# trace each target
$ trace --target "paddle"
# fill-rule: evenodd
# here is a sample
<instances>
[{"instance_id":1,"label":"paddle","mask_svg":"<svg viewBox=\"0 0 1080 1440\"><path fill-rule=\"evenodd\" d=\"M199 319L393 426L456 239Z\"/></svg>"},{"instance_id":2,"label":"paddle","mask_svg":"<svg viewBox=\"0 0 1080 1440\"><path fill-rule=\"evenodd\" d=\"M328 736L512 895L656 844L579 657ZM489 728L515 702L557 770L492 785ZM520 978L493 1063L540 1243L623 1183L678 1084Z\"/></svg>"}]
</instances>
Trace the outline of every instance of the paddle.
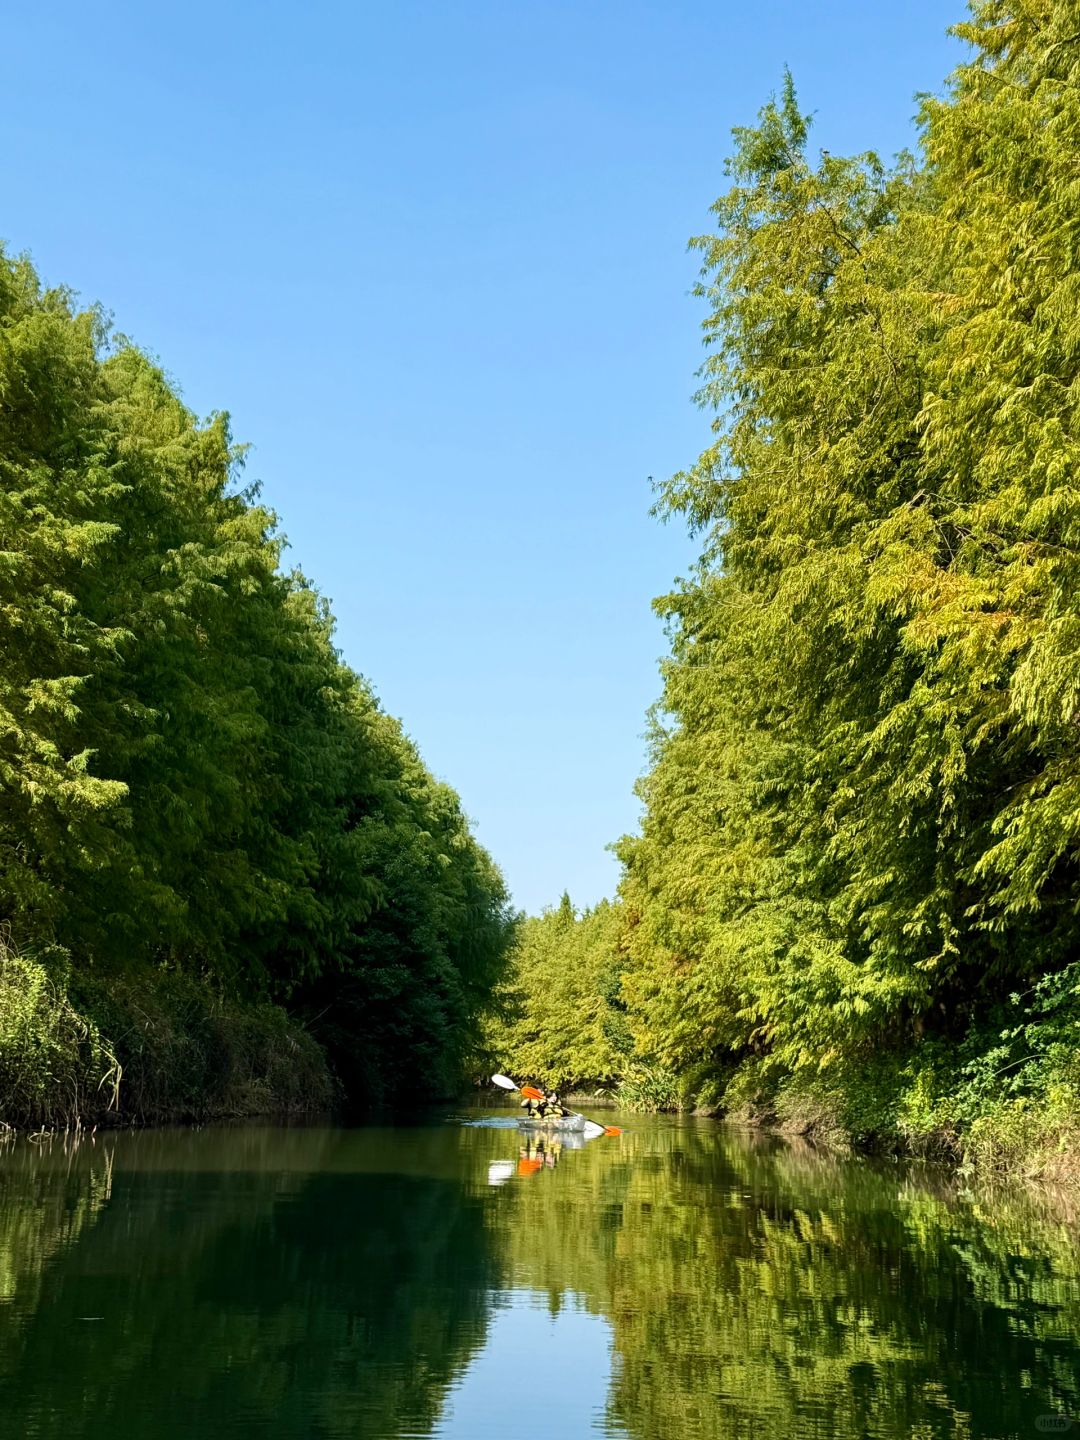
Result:
<instances>
[{"instance_id":1,"label":"paddle","mask_svg":"<svg viewBox=\"0 0 1080 1440\"><path fill-rule=\"evenodd\" d=\"M494 1083L504 1089L522 1093L526 1098L538 1101L544 1099L544 1092L533 1086L524 1086L520 1087L507 1076L500 1074L495 1074L491 1078Z\"/></svg>"},{"instance_id":2,"label":"paddle","mask_svg":"<svg viewBox=\"0 0 1080 1440\"><path fill-rule=\"evenodd\" d=\"M533 1086L524 1086L520 1087L508 1077L502 1074L496 1073L491 1076L492 1082L501 1088L510 1091L520 1092L527 1098L538 1101L544 1099L544 1093ZM597 1122L586 1119L585 1124L586 1128L583 1133L589 1134L591 1138L596 1138L601 1134L615 1136L623 1133L620 1127L601 1125Z\"/></svg>"},{"instance_id":3,"label":"paddle","mask_svg":"<svg viewBox=\"0 0 1080 1440\"><path fill-rule=\"evenodd\" d=\"M488 1184L494 1186L501 1185L507 1182L514 1174L514 1162L510 1160L496 1160L489 1162L488 1170Z\"/></svg>"}]
</instances>

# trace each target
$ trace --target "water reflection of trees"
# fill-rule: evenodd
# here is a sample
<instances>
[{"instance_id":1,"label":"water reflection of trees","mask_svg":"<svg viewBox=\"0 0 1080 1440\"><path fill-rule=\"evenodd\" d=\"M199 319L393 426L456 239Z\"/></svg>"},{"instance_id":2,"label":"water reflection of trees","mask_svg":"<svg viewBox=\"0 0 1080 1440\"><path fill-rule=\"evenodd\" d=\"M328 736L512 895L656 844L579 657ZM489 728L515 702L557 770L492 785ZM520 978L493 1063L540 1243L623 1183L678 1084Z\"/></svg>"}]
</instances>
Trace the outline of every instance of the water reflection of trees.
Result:
<instances>
[{"instance_id":1,"label":"water reflection of trees","mask_svg":"<svg viewBox=\"0 0 1080 1440\"><path fill-rule=\"evenodd\" d=\"M1074 1226L1013 1199L961 1200L940 1180L867 1164L837 1164L815 1152L694 1124L640 1122L632 1133L564 1155L557 1167L488 1189L488 1161L517 1156L517 1135L471 1130L257 1132L124 1137L118 1146L0 1158L0 1410L9 1434L41 1437L270 1435L326 1437L430 1433L449 1389L484 1340L492 1294L513 1286L546 1292L554 1309L572 1294L611 1324L616 1361L608 1404L612 1424L639 1440L703 1440L707 1437L907 1437L1028 1436L1042 1413L1080 1413L1080 1263Z\"/></svg>"},{"instance_id":2,"label":"water reflection of trees","mask_svg":"<svg viewBox=\"0 0 1080 1440\"><path fill-rule=\"evenodd\" d=\"M348 1138L319 1132L277 1133L278 1154L214 1155L196 1144L169 1169L170 1143L114 1165L111 1200L102 1196L108 1145L68 1166L54 1159L5 1176L13 1202L0 1206L0 1409L7 1435L74 1436L357 1436L428 1432L440 1413L448 1387L483 1339L493 1281L481 1205L452 1174L414 1163L412 1172L387 1150L354 1163Z\"/></svg>"},{"instance_id":3,"label":"water reflection of trees","mask_svg":"<svg viewBox=\"0 0 1080 1440\"><path fill-rule=\"evenodd\" d=\"M610 1400L611 1418L641 1439L726 1436L778 1437L1030 1435L1039 1414L1080 1414L1080 1271L1076 1235L1066 1223L1040 1220L1025 1203L1001 1198L982 1207L955 1198L946 1187L867 1164L837 1164L812 1151L691 1126L622 1138L616 1151L598 1146L576 1157L573 1184L523 1184L513 1194L514 1223L499 1227L515 1279L548 1290L553 1303L571 1288L612 1323L617 1365Z\"/></svg>"}]
</instances>

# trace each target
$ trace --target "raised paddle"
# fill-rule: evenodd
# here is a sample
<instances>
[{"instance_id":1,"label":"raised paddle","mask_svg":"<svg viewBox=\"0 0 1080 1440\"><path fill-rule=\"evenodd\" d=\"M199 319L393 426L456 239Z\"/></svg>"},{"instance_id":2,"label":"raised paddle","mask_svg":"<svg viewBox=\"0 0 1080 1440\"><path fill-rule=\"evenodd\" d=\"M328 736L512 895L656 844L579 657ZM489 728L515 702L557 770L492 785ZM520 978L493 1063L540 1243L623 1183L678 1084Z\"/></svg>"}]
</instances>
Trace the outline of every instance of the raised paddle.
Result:
<instances>
[{"instance_id":1,"label":"raised paddle","mask_svg":"<svg viewBox=\"0 0 1080 1440\"><path fill-rule=\"evenodd\" d=\"M538 1102L544 1098L545 1093L532 1086L519 1086L508 1077L502 1074L496 1073L491 1076L491 1081L502 1089L521 1093L527 1098ZM597 1122L586 1119L586 1128L584 1132L592 1138L596 1138L601 1134L612 1136L619 1135L623 1133L620 1127L601 1125Z\"/></svg>"},{"instance_id":2,"label":"raised paddle","mask_svg":"<svg viewBox=\"0 0 1080 1440\"><path fill-rule=\"evenodd\" d=\"M500 1074L491 1076L492 1082L506 1090L522 1093L527 1098L538 1102L544 1098L544 1092L533 1086L524 1086L520 1087L508 1077Z\"/></svg>"}]
</instances>

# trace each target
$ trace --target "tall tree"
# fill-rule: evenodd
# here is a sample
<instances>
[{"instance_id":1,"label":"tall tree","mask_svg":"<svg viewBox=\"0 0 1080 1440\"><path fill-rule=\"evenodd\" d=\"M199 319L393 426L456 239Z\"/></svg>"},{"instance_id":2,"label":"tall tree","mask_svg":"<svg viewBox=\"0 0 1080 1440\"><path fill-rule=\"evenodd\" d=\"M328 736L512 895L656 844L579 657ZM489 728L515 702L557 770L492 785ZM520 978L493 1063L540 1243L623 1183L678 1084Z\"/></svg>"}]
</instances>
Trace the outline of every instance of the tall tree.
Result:
<instances>
[{"instance_id":1,"label":"tall tree","mask_svg":"<svg viewBox=\"0 0 1080 1440\"><path fill-rule=\"evenodd\" d=\"M327 1019L344 1069L382 1085L421 1059L442 1086L451 1083L473 1039L513 927L502 878L473 837L453 790L435 782L400 729L335 651L331 612L302 575L283 573L276 519L239 480L242 457L222 413L201 424L184 406L157 366L123 340L111 341L97 311L78 312L66 292L43 292L28 262L0 256L0 611L5 663L0 681L0 912L16 943L67 962L79 973L162 967L181 970L239 998L274 998Z\"/></svg>"},{"instance_id":2,"label":"tall tree","mask_svg":"<svg viewBox=\"0 0 1080 1440\"><path fill-rule=\"evenodd\" d=\"M641 1047L685 1071L721 1071L746 1058L781 1072L863 1065L885 1045L904 1055L934 1031L957 1037L990 1019L1012 990L1066 963L1077 942L1076 563L1073 406L1077 261L1074 155L1078 140L1076 7L1061 0L1025 5L980 2L959 33L977 48L944 99L923 106L923 156L887 171L874 156L808 158L808 126L789 82L753 128L737 131L731 190L715 205L719 233L701 238L708 358L700 400L716 412L714 444L662 489L661 509L684 515L705 540L701 565L690 581L660 603L672 635L641 836L622 843L632 968L627 980Z\"/></svg>"}]
</instances>

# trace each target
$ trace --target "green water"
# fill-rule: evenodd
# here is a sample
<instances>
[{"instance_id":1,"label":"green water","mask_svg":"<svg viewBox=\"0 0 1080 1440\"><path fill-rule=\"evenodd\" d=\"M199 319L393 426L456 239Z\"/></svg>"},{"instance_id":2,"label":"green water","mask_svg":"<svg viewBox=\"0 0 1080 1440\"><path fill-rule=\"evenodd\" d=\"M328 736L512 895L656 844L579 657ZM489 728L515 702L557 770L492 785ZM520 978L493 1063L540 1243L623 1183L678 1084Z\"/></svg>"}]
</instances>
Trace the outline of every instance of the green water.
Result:
<instances>
[{"instance_id":1,"label":"green water","mask_svg":"<svg viewBox=\"0 0 1080 1440\"><path fill-rule=\"evenodd\" d=\"M321 1129L254 1128L121 1134L75 1145L16 1143L0 1147L0 1437L162 1438L447 1436L457 1440L602 1436L654 1440L1036 1436L1080 1427L1080 1238L1066 1219L1014 1197L966 1197L927 1173L838 1160L704 1122L624 1117L630 1133L529 1162L504 1111L489 1124L476 1112L403 1128Z\"/></svg>"}]
</instances>

